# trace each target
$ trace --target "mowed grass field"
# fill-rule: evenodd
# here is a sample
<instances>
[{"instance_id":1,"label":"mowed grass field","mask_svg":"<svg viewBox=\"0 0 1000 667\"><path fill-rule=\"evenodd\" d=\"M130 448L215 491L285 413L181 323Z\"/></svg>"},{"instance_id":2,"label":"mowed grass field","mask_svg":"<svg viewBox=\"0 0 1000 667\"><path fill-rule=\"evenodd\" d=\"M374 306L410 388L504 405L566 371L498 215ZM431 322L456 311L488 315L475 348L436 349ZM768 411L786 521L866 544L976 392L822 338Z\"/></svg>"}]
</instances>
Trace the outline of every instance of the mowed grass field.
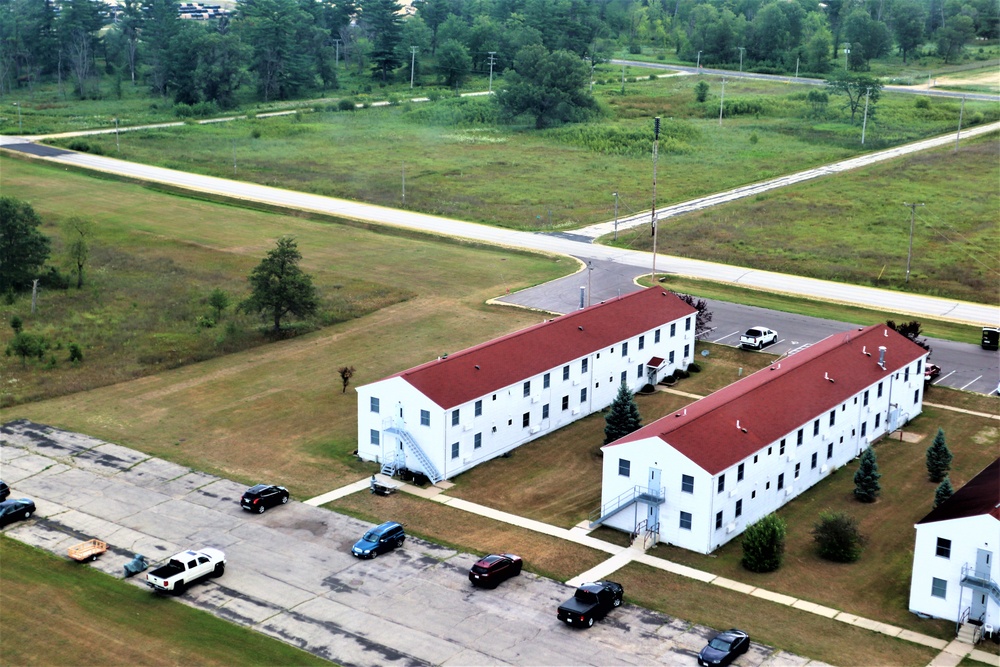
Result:
<instances>
[{"instance_id":1,"label":"mowed grass field","mask_svg":"<svg viewBox=\"0 0 1000 667\"><path fill-rule=\"evenodd\" d=\"M290 645L229 622L169 598L151 593L148 588L132 585L88 567L0 535L0 629L0 663L7 665L138 665L149 666L198 665L228 667L235 665L327 665L331 663Z\"/></svg>"},{"instance_id":2,"label":"mowed grass field","mask_svg":"<svg viewBox=\"0 0 1000 667\"><path fill-rule=\"evenodd\" d=\"M1000 233L997 185L1000 181L1000 136L994 133L962 142L957 152L953 146L912 154L895 160L787 187L660 222L658 252L824 279L905 290L992 304L1000 302ZM619 233L617 245L650 251L653 245L647 226ZM909 285L906 279L911 210L906 204L923 204L915 209ZM610 235L601 241L613 243Z\"/></svg>"}]
</instances>

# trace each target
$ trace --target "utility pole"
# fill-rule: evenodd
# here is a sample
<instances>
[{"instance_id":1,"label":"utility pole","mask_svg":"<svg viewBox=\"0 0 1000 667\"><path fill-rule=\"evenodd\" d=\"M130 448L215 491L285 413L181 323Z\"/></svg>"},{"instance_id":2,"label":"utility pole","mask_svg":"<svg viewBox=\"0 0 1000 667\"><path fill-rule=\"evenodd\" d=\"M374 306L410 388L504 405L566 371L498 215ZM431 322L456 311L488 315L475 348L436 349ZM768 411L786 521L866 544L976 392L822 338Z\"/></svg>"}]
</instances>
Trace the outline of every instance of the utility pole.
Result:
<instances>
[{"instance_id":1,"label":"utility pole","mask_svg":"<svg viewBox=\"0 0 1000 667\"><path fill-rule=\"evenodd\" d=\"M410 88L412 89L414 86L414 81L415 59L415 55L417 51L417 46L411 46L411 75Z\"/></svg>"},{"instance_id":2,"label":"utility pole","mask_svg":"<svg viewBox=\"0 0 1000 667\"><path fill-rule=\"evenodd\" d=\"M870 87L866 89L866 101L863 120L863 129L862 133L861 144L864 145L865 140L865 136L867 117L868 108L869 104L870 92Z\"/></svg>"},{"instance_id":3,"label":"utility pole","mask_svg":"<svg viewBox=\"0 0 1000 667\"><path fill-rule=\"evenodd\" d=\"M796 69L795 78L798 78L799 74L799 60L801 60L797 57L796 65Z\"/></svg>"},{"instance_id":4,"label":"utility pole","mask_svg":"<svg viewBox=\"0 0 1000 667\"><path fill-rule=\"evenodd\" d=\"M961 130L964 112L965 97L963 94L962 100L962 104L960 110L960 114L957 133L956 134L955 148L955 152L957 152L959 145L959 141Z\"/></svg>"},{"instance_id":5,"label":"utility pole","mask_svg":"<svg viewBox=\"0 0 1000 667\"><path fill-rule=\"evenodd\" d=\"M592 261L588 259L588 274L587 297L587 306L589 307L591 304L591 276L593 269Z\"/></svg>"},{"instance_id":6,"label":"utility pole","mask_svg":"<svg viewBox=\"0 0 1000 667\"><path fill-rule=\"evenodd\" d=\"M591 63L590 91L591 93L593 92L594 80L594 74L595 68L594 57L592 53L590 57Z\"/></svg>"},{"instance_id":7,"label":"utility pole","mask_svg":"<svg viewBox=\"0 0 1000 667\"><path fill-rule=\"evenodd\" d=\"M702 52L700 49L697 54L697 61L696 68L700 69L700 59Z\"/></svg>"},{"instance_id":8,"label":"utility pole","mask_svg":"<svg viewBox=\"0 0 1000 667\"><path fill-rule=\"evenodd\" d=\"M19 102L15 102L13 103L17 108L18 114L18 118L19 132L22 131L22 123L21 110L21 106Z\"/></svg>"},{"instance_id":9,"label":"utility pole","mask_svg":"<svg viewBox=\"0 0 1000 667\"><path fill-rule=\"evenodd\" d=\"M745 47L736 47L739 49L740 53L740 71L742 74L743 68L743 56L745 49Z\"/></svg>"},{"instance_id":10,"label":"utility pole","mask_svg":"<svg viewBox=\"0 0 1000 667\"><path fill-rule=\"evenodd\" d=\"M403 162L401 170L402 182L402 206L405 207L405 162Z\"/></svg>"},{"instance_id":11,"label":"utility pole","mask_svg":"<svg viewBox=\"0 0 1000 667\"><path fill-rule=\"evenodd\" d=\"M617 191L611 194L615 197L614 220L614 240L617 241L618 221L618 199L619 195Z\"/></svg>"},{"instance_id":12,"label":"utility pole","mask_svg":"<svg viewBox=\"0 0 1000 667\"><path fill-rule=\"evenodd\" d=\"M120 150L119 127L119 120L117 117L114 119L116 128L116 149L119 154Z\"/></svg>"},{"instance_id":13,"label":"utility pole","mask_svg":"<svg viewBox=\"0 0 1000 667\"><path fill-rule=\"evenodd\" d=\"M621 94L624 95L625 91L625 65L623 62L622 69L621 90Z\"/></svg>"},{"instance_id":14,"label":"utility pole","mask_svg":"<svg viewBox=\"0 0 1000 667\"><path fill-rule=\"evenodd\" d=\"M233 150L233 159L234 177L237 172L236 149L236 140L234 137L232 142Z\"/></svg>"},{"instance_id":15,"label":"utility pole","mask_svg":"<svg viewBox=\"0 0 1000 667\"><path fill-rule=\"evenodd\" d=\"M652 278L655 285L656 279L657 224L656 217L656 187L657 175L658 153L658 139L660 128L660 117L654 117L653 166L652 201L651 222L653 241L652 274Z\"/></svg>"},{"instance_id":16,"label":"utility pole","mask_svg":"<svg viewBox=\"0 0 1000 667\"><path fill-rule=\"evenodd\" d=\"M720 98L720 102L719 123L721 128L723 113L724 97L725 77L722 80L722 90Z\"/></svg>"},{"instance_id":17,"label":"utility pole","mask_svg":"<svg viewBox=\"0 0 1000 667\"><path fill-rule=\"evenodd\" d=\"M335 63L335 69L339 69L339 45L342 40L340 39L332 39L335 43L336 48Z\"/></svg>"},{"instance_id":18,"label":"utility pole","mask_svg":"<svg viewBox=\"0 0 1000 667\"><path fill-rule=\"evenodd\" d=\"M493 69L495 62L495 56L496 52L489 52L489 63L490 67L489 84L489 91L491 94L492 90Z\"/></svg>"},{"instance_id":19,"label":"utility pole","mask_svg":"<svg viewBox=\"0 0 1000 667\"><path fill-rule=\"evenodd\" d=\"M915 213L915 208L918 206L924 206L924 203L916 203L910 204L904 202L904 205L911 208L911 219L909 241L909 247L907 261L905 282L908 283L910 272L912 253Z\"/></svg>"}]
</instances>

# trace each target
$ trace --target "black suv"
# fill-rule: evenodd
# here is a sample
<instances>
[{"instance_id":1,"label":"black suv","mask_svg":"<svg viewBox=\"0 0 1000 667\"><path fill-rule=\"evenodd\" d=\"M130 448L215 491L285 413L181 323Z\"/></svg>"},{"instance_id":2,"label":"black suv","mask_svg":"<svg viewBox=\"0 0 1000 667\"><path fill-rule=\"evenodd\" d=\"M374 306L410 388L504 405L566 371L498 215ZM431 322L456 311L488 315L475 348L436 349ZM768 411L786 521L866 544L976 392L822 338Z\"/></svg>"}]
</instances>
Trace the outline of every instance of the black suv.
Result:
<instances>
[{"instance_id":1,"label":"black suv","mask_svg":"<svg viewBox=\"0 0 1000 667\"><path fill-rule=\"evenodd\" d=\"M359 558L374 558L380 554L402 546L405 540L405 533L402 525L396 522L389 521L369 530L363 536L352 548L352 554Z\"/></svg>"},{"instance_id":2,"label":"black suv","mask_svg":"<svg viewBox=\"0 0 1000 667\"><path fill-rule=\"evenodd\" d=\"M289 493L287 489L281 486L258 484L248 489L243 495L240 502L242 508L248 511L262 513L268 508L280 504L284 504L288 502L289 498Z\"/></svg>"}]
</instances>

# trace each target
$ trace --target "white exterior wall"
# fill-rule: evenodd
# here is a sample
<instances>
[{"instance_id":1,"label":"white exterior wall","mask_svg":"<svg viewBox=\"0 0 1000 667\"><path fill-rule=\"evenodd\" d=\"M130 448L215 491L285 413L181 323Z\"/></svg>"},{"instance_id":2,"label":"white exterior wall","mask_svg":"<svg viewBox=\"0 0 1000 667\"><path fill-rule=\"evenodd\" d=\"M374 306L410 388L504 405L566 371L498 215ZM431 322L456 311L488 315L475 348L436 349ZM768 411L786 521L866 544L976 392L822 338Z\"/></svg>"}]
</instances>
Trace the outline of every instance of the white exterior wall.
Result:
<instances>
[{"instance_id":1,"label":"white exterior wall","mask_svg":"<svg viewBox=\"0 0 1000 667\"><path fill-rule=\"evenodd\" d=\"M401 448L397 436L384 433L389 424L387 418L397 418L402 408L404 425L445 480L610 405L617 394L623 371L629 388L634 393L648 382L645 363L654 356L666 360L657 379L689 364L694 356L694 314L660 326L660 340L656 343L656 328L641 334L643 346L640 351L638 335L555 368L448 410L436 405L400 376L358 387L358 456L364 460L383 462L397 452L405 457L402 466L418 471L422 467ZM370 429L382 430L379 446L370 444ZM430 426L420 426L420 409L430 411ZM379 398L380 414L371 413L370 406L371 397ZM459 410L458 425L452 423L452 410ZM481 415L475 415L476 401L482 401ZM476 434L481 436L481 447L475 447ZM458 443L458 456L452 456L454 443ZM623 342L628 344L625 356L621 354ZM526 397L524 382L531 382ZM549 376L548 388L544 385L546 372ZM568 367L568 379L564 379L564 367ZM524 426L525 412L528 416L528 425ZM548 405L548 417L543 416Z\"/></svg>"},{"instance_id":2,"label":"white exterior wall","mask_svg":"<svg viewBox=\"0 0 1000 667\"><path fill-rule=\"evenodd\" d=\"M1000 555L1000 523L989 514L917 525L909 604L910 611L957 622L960 613L971 607L973 595L981 596L985 593L959 585L963 566L976 567L979 548L989 550L992 554L989 575L994 582L999 580L997 561ZM1000 608L995 600L986 595L985 600L986 614L985 623L1000 628ZM937 556L938 537L951 541L949 557ZM945 596L941 597L932 594L934 577L946 581Z\"/></svg>"},{"instance_id":3,"label":"white exterior wall","mask_svg":"<svg viewBox=\"0 0 1000 667\"><path fill-rule=\"evenodd\" d=\"M908 377L904 370L885 377L880 398L877 383L868 388L868 406L864 405L864 391L835 407L833 425L828 410L743 460L712 476L658 438L653 438L604 448L602 507L635 485L649 486L642 481L649 467L657 467L656 461L668 461L661 484L666 491L666 504L660 507L660 541L708 554L742 533L747 526L779 508L864 451L872 440L886 433L887 414L892 402L900 411L900 425L922 411L924 358L910 364ZM630 522L634 511L624 510L605 524L631 533L637 525ZM681 494L681 473L695 476L695 494ZM618 476L619 458L630 459L632 470L631 479ZM692 513L691 531L679 529L680 511ZM716 514L722 511L722 526L716 529ZM725 476L724 491L718 492L719 478ZM732 438L744 436L734 425ZM738 479L740 463L744 466L742 481ZM741 516L735 516L739 500L741 504ZM802 445L798 444L798 431L802 430ZM642 471L638 482L635 471ZM917 403L912 402L917 391Z\"/></svg>"}]
</instances>

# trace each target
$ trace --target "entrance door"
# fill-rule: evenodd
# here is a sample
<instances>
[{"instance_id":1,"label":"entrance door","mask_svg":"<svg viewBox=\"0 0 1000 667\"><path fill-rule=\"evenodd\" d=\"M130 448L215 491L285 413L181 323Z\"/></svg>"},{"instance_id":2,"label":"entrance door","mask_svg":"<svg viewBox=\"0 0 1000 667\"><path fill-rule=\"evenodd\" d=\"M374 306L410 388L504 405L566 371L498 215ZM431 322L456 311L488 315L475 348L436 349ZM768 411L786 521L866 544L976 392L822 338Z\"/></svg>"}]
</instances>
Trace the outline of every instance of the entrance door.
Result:
<instances>
[{"instance_id":1,"label":"entrance door","mask_svg":"<svg viewBox=\"0 0 1000 667\"><path fill-rule=\"evenodd\" d=\"M987 581L991 580L991 552L983 549L978 549L975 573L976 578ZM985 617L987 609L986 600L986 594L979 590L973 589L973 598L970 611L970 619L975 620L982 621Z\"/></svg>"},{"instance_id":2,"label":"entrance door","mask_svg":"<svg viewBox=\"0 0 1000 667\"><path fill-rule=\"evenodd\" d=\"M991 579L991 551L983 549L978 549L977 552L976 573L976 577L987 580Z\"/></svg>"}]
</instances>

